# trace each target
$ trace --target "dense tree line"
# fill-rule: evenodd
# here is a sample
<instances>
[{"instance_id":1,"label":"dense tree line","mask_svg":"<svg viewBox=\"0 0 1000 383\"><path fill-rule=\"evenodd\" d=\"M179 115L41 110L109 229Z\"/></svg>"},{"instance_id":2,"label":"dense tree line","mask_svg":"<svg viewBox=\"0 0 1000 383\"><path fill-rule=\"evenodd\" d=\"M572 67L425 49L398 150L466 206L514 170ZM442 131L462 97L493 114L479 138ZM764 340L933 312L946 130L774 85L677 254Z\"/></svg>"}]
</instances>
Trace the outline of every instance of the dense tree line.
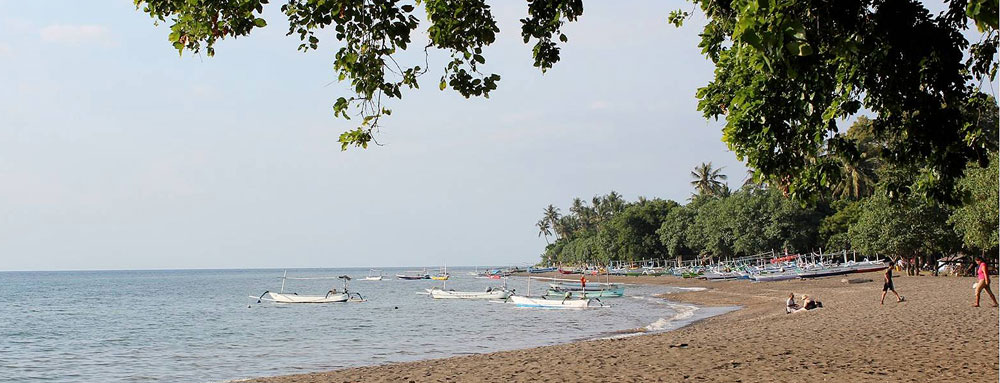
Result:
<instances>
[{"instance_id":1,"label":"dense tree line","mask_svg":"<svg viewBox=\"0 0 1000 383\"><path fill-rule=\"evenodd\" d=\"M605 264L611 261L635 262L644 259L718 260L770 252L855 251L861 255L912 259L918 264L933 263L939 256L955 254L996 254L998 249L998 194L1000 190L996 139L988 144L992 149L982 167L979 161L970 162L967 173L958 181L960 200L949 204L901 189L920 187L919 177L924 174L918 165L902 165L878 160L878 154L888 143L877 141L871 133L872 120L860 117L845 134L863 150L852 156L835 158L838 172L845 174L841 183L823 192L811 205L791 199L783 188L749 178L738 190L732 191L724 181L727 177L709 163L700 164L691 173L694 192L686 204L654 198L628 202L615 192L593 198L589 204L576 197L564 215L558 207L549 204L538 224L540 236L554 236L541 257L544 264ZM990 130L996 138L996 103L992 101L993 114L985 114L980 129Z\"/></svg>"}]
</instances>

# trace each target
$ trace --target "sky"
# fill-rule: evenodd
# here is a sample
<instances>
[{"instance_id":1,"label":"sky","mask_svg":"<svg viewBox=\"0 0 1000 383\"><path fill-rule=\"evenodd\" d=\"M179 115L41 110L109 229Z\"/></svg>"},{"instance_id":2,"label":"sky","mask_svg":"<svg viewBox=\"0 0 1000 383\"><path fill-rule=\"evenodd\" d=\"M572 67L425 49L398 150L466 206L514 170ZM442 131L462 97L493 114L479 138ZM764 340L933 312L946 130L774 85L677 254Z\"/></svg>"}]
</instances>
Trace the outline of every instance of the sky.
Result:
<instances>
[{"instance_id":1,"label":"sky","mask_svg":"<svg viewBox=\"0 0 1000 383\"><path fill-rule=\"evenodd\" d=\"M742 183L746 170L721 141L722 122L704 119L696 109L695 90L710 80L713 68L696 47L702 21L696 18L678 30L665 21L670 10L691 5L680 1L587 2L583 17L564 28L570 42L562 47L562 61L544 75L532 66L531 47L522 43L518 21L526 12L524 2L491 2L501 30L496 44L486 49L487 71L503 76L490 99L470 99L436 88L446 56L431 54L431 71L421 79L422 88L388 104L394 111L376 137L384 146L341 152L337 138L355 123L332 117L333 100L349 93L331 68L337 46L329 32L322 32L320 50L302 54L274 2L264 14L270 25L248 37L218 43L215 57L176 53L167 40L168 30L124 0L23 2L0 0L0 270L33 270L506 265L536 262L545 245L534 224L549 203L566 210L571 200L617 191L631 201L640 196L686 201L692 192L689 171L703 161L723 167L734 187ZM413 39L426 42L425 24ZM404 54L402 60L423 60L419 55Z\"/></svg>"}]
</instances>

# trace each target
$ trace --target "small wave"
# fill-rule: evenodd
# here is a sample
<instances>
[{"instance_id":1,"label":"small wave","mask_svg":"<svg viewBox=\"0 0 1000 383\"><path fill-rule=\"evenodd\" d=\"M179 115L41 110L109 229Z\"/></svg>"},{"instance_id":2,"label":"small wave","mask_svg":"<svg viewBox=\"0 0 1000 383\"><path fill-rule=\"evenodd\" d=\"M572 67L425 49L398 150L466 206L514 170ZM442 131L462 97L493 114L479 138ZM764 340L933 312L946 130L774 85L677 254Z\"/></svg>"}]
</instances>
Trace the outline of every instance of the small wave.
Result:
<instances>
[{"instance_id":1,"label":"small wave","mask_svg":"<svg viewBox=\"0 0 1000 383\"><path fill-rule=\"evenodd\" d=\"M649 332L662 331L669 328L676 321L689 319L693 317L695 312L700 309L697 306L673 303L666 303L676 314L668 318L660 318L644 328Z\"/></svg>"},{"instance_id":2,"label":"small wave","mask_svg":"<svg viewBox=\"0 0 1000 383\"><path fill-rule=\"evenodd\" d=\"M704 291L708 289L704 287L703 287L670 287L673 289L685 291Z\"/></svg>"}]
</instances>

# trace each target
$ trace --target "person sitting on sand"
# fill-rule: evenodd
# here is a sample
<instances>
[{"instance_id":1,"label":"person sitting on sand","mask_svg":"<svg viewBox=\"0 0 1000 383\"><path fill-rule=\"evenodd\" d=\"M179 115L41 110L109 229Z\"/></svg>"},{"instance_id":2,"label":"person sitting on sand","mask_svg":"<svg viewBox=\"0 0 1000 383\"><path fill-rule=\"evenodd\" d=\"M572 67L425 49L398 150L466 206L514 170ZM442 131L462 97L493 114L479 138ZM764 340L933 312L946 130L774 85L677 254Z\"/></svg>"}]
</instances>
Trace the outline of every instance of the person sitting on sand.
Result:
<instances>
[{"instance_id":1,"label":"person sitting on sand","mask_svg":"<svg viewBox=\"0 0 1000 383\"><path fill-rule=\"evenodd\" d=\"M977 272L977 276L978 280L975 286L975 302L972 307L979 307L980 296L982 291L985 290L993 302L993 307L998 307L998 302L990 287L990 281L988 269L988 266L982 257L977 257L976 262L978 263Z\"/></svg>"},{"instance_id":2,"label":"person sitting on sand","mask_svg":"<svg viewBox=\"0 0 1000 383\"><path fill-rule=\"evenodd\" d=\"M802 309L799 305L795 302L794 293L790 293L788 299L786 303L786 314L792 313Z\"/></svg>"}]
</instances>

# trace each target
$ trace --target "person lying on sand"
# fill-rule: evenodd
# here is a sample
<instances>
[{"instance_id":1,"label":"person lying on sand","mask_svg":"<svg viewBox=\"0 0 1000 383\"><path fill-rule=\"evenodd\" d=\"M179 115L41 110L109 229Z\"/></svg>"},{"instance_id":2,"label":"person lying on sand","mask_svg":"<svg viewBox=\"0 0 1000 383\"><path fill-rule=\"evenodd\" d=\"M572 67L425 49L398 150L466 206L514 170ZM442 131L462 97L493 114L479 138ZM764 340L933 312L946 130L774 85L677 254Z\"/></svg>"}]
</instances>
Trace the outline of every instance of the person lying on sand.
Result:
<instances>
[{"instance_id":1,"label":"person lying on sand","mask_svg":"<svg viewBox=\"0 0 1000 383\"><path fill-rule=\"evenodd\" d=\"M822 303L815 299L811 298L807 295L803 295L802 298L803 303L801 307L795 303L793 294L789 294L789 298L786 302L786 313L792 313L806 311L815 309L823 307Z\"/></svg>"},{"instance_id":2,"label":"person lying on sand","mask_svg":"<svg viewBox=\"0 0 1000 383\"><path fill-rule=\"evenodd\" d=\"M821 302L817 300L811 298L807 295L803 295L803 309L806 310L810 310L823 307Z\"/></svg>"}]
</instances>

